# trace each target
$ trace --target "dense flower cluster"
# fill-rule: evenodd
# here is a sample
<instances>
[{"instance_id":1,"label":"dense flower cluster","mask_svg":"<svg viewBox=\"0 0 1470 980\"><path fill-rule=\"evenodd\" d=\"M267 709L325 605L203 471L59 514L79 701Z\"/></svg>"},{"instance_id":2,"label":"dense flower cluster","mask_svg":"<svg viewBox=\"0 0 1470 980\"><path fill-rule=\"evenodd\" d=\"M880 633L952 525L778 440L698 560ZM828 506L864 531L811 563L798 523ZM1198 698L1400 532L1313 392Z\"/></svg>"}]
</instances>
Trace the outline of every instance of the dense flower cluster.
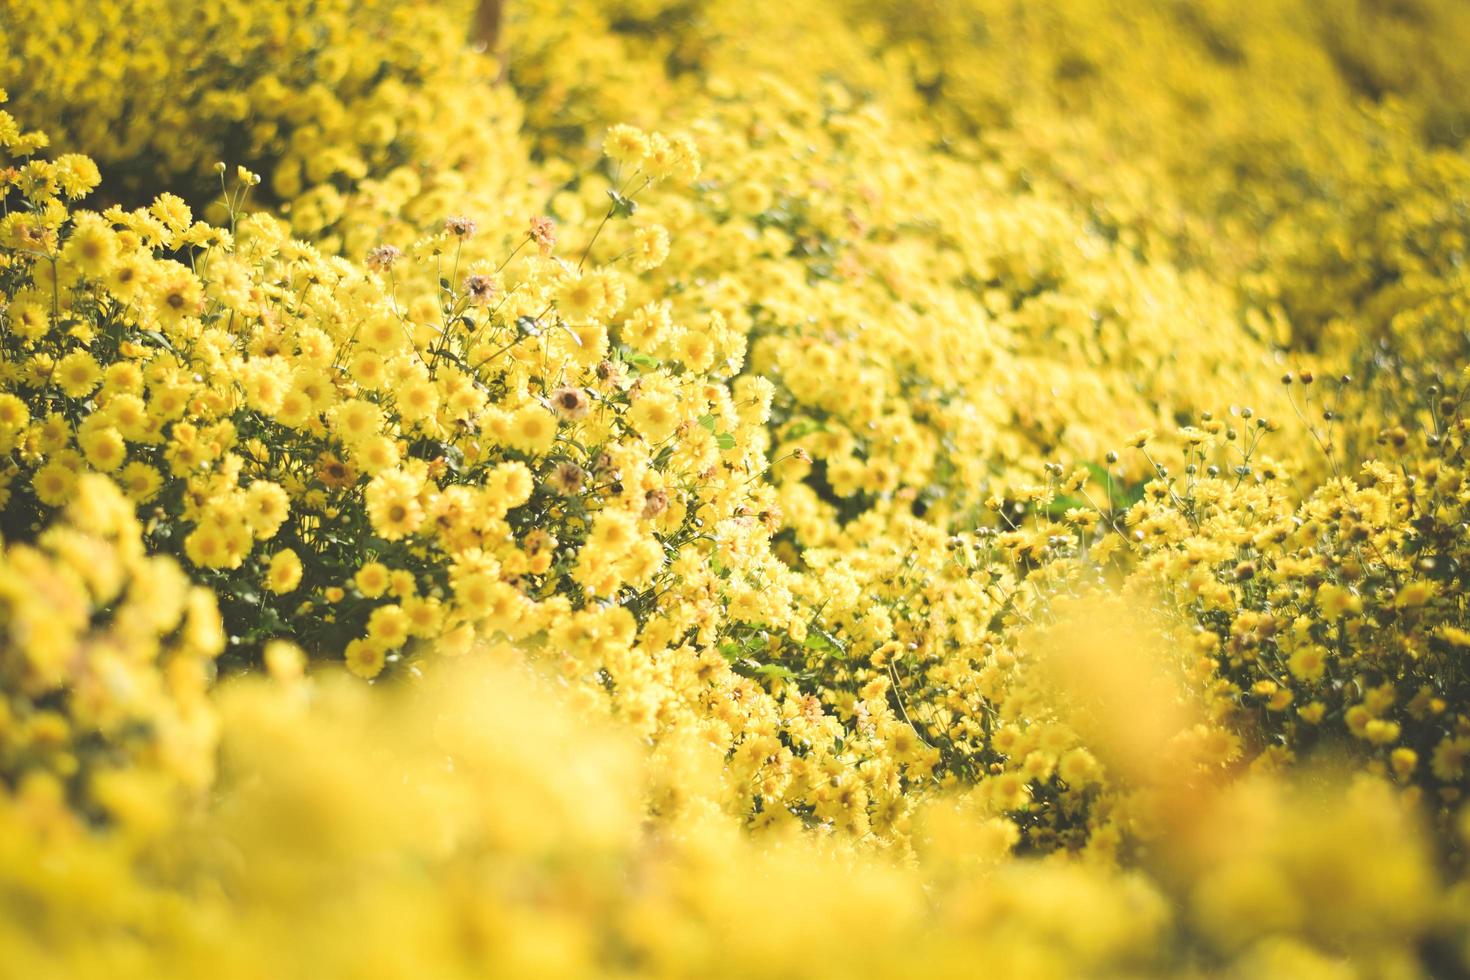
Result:
<instances>
[{"instance_id":1,"label":"dense flower cluster","mask_svg":"<svg viewBox=\"0 0 1470 980\"><path fill-rule=\"evenodd\" d=\"M1246 780L1217 795L1175 795L1173 819L1153 837L1157 855L1126 871L1103 855L1022 861L1007 857L1016 831L972 799L933 798L916 814L911 861L897 865L843 836L748 835L716 806L722 761L696 737L652 754L560 687L510 665L463 661L417 688L371 691L343 677L235 682L221 699L221 804L164 835L135 819L103 836L80 825L74 813L29 786L0 801L0 903L13 912L0 920L7 962L28 975L153 976L360 975L378 977L512 975L678 977L971 975L978 963L1006 976L1191 975L1205 964L1232 964L1239 976L1338 976L1352 962L1376 973L1413 972L1417 943L1432 943L1431 909L1450 909L1412 815L1382 783L1337 788L1291 791L1267 780ZM656 821L645 816L648 800L661 801Z\"/></svg>"},{"instance_id":2,"label":"dense flower cluster","mask_svg":"<svg viewBox=\"0 0 1470 980\"><path fill-rule=\"evenodd\" d=\"M518 134L521 109L509 89L495 84L497 66L464 45L468 17L449 17L441 7L397 0L301 0L268 4L121 0L57 9L24 0L0 10L0 72L23 120L44 121L52 140L83 149L109 171L105 200L139 205L165 189L200 205L219 185L212 167L223 158L263 175L261 195L283 205L297 234L331 242L338 235L358 258L375 241L380 221L408 228L477 202L500 202L494 213L507 220L527 198L532 178Z\"/></svg>"},{"instance_id":3,"label":"dense flower cluster","mask_svg":"<svg viewBox=\"0 0 1470 980\"><path fill-rule=\"evenodd\" d=\"M69 799L85 813L164 821L186 794L203 792L213 780L217 719L207 692L225 638L212 592L190 581L172 559L146 555L132 504L104 476L83 476L62 519L48 527L34 545L9 545L0 571L0 607L8 634L2 661L6 697L0 703L0 763L22 793L41 799Z\"/></svg>"},{"instance_id":4,"label":"dense flower cluster","mask_svg":"<svg viewBox=\"0 0 1470 980\"><path fill-rule=\"evenodd\" d=\"M1465 417L1470 177L1459 48L1470 27L1453 0L1230 3L720 3L697 0L533 0L508 4L504 66L467 45L470 2L110 2L0 12L0 76L15 96L0 133L0 909L0 950L32 973L192 975L228 968L242 975L750 975L952 974L1321 976L1453 973L1467 961L1464 794L1470 787L1469 418Z\"/></svg>"}]
</instances>

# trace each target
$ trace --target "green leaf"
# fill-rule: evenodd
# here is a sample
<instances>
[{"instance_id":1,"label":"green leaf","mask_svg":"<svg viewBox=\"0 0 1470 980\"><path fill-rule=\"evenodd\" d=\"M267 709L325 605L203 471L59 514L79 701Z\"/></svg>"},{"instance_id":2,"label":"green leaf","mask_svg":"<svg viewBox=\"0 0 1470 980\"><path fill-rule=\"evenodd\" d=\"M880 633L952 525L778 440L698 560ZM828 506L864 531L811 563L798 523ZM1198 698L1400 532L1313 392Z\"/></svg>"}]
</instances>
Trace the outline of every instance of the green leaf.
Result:
<instances>
[{"instance_id":1,"label":"green leaf","mask_svg":"<svg viewBox=\"0 0 1470 980\"><path fill-rule=\"evenodd\" d=\"M1110 479L1109 471L1101 465L1091 462L1084 464L1099 484L1104 487L1111 485L1112 491L1111 505L1115 508L1123 509L1129 507L1143 499L1143 487L1147 481L1140 481L1130 486L1115 478Z\"/></svg>"},{"instance_id":2,"label":"green leaf","mask_svg":"<svg viewBox=\"0 0 1470 980\"><path fill-rule=\"evenodd\" d=\"M1048 518L1061 518L1069 509L1080 508L1086 509L1088 505L1086 501L1074 496L1064 495L1055 498L1042 509Z\"/></svg>"},{"instance_id":3,"label":"green leaf","mask_svg":"<svg viewBox=\"0 0 1470 980\"><path fill-rule=\"evenodd\" d=\"M847 656L845 648L837 638L821 627L813 625L809 627L808 632L803 642L803 646L808 649L833 653L844 660Z\"/></svg>"},{"instance_id":4,"label":"green leaf","mask_svg":"<svg viewBox=\"0 0 1470 980\"><path fill-rule=\"evenodd\" d=\"M699 423L712 433L716 431L717 419L712 413L707 413L698 419Z\"/></svg>"},{"instance_id":5,"label":"green leaf","mask_svg":"<svg viewBox=\"0 0 1470 980\"><path fill-rule=\"evenodd\" d=\"M736 444L736 438L731 434L727 432L717 434L716 439L717 444L721 450L729 450L735 448Z\"/></svg>"},{"instance_id":6,"label":"green leaf","mask_svg":"<svg viewBox=\"0 0 1470 980\"><path fill-rule=\"evenodd\" d=\"M145 329L139 332L144 336L151 340L156 344L161 347L172 352L175 350L173 346L166 336L158 330L150 329Z\"/></svg>"},{"instance_id":7,"label":"green leaf","mask_svg":"<svg viewBox=\"0 0 1470 980\"><path fill-rule=\"evenodd\" d=\"M636 202L613 189L609 189L607 193L613 203L613 215L619 217L631 217L637 209Z\"/></svg>"},{"instance_id":8,"label":"green leaf","mask_svg":"<svg viewBox=\"0 0 1470 980\"><path fill-rule=\"evenodd\" d=\"M785 433L783 438L792 439L798 439L813 432L826 431L826 425L823 421L808 419L794 423Z\"/></svg>"},{"instance_id":9,"label":"green leaf","mask_svg":"<svg viewBox=\"0 0 1470 980\"><path fill-rule=\"evenodd\" d=\"M659 360L649 355L636 351L630 350L626 350L621 354L622 358L625 362L639 367L650 368L655 368L660 364Z\"/></svg>"}]
</instances>

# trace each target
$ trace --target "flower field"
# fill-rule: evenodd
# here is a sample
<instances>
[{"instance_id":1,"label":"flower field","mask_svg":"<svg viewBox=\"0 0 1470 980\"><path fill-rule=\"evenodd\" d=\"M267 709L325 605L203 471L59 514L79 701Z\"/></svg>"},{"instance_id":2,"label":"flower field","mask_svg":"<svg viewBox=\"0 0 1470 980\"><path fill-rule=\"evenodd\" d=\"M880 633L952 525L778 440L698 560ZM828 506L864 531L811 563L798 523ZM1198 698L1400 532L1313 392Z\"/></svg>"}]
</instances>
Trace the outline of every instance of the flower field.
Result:
<instances>
[{"instance_id":1,"label":"flower field","mask_svg":"<svg viewBox=\"0 0 1470 980\"><path fill-rule=\"evenodd\" d=\"M1470 8L1460 0L504 0L8 0L0 20L0 978L1447 977L1470 975L1470 67Z\"/></svg>"}]
</instances>

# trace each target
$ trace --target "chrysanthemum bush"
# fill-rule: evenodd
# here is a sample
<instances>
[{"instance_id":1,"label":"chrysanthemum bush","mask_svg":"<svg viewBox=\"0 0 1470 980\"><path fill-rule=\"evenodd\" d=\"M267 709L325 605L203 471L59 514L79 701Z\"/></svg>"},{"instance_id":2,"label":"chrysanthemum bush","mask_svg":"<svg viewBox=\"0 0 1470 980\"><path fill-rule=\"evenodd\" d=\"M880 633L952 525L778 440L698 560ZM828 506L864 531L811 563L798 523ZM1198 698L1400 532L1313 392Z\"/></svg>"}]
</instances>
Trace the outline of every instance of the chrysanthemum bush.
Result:
<instances>
[{"instance_id":1,"label":"chrysanthemum bush","mask_svg":"<svg viewBox=\"0 0 1470 980\"><path fill-rule=\"evenodd\" d=\"M20 121L2 112L0 506L2 897L18 917L4 945L29 972L710 975L999 972L1019 975L1445 973L1465 962L1462 798L1467 780L1465 545L1464 152L1445 143L1459 108L1436 31L1454 33L1454 10L1426 3L1418 30L1372 4L1342 4L1424 46L1411 62L1295 3L1274 3L1261 23L1202 6L1196 15L1054 3L1017 22L983 2L907 12L846 4L511 3L505 68L464 46L469 4L200 4L197 17L132 0L73 17L5 18L1 56Z\"/></svg>"},{"instance_id":2,"label":"chrysanthemum bush","mask_svg":"<svg viewBox=\"0 0 1470 980\"><path fill-rule=\"evenodd\" d=\"M127 204L146 203L164 188L197 203L218 188L213 165L222 159L254 169L264 177L257 196L286 205L297 232L319 239L343 239L357 256L374 242L377 221L441 220L452 204L463 210L471 197L513 212L531 176L517 131L521 109L508 88L494 84L498 66L466 47L468 14L449 16L443 6L388 0L259 4L120 0L47 12L45 5L11 4L0 15L4 77L26 119L44 123L53 138L85 150L110 172L105 198Z\"/></svg>"},{"instance_id":3,"label":"chrysanthemum bush","mask_svg":"<svg viewBox=\"0 0 1470 980\"><path fill-rule=\"evenodd\" d=\"M69 498L82 471L113 474L147 518L150 543L175 552L226 600L233 644L249 652L284 631L320 652L348 650L353 669L369 678L413 637L437 639L485 621L515 638L546 627L517 623L561 586L587 598L611 598L625 586L648 593L694 535L700 499L684 489L736 448L734 433L761 421L770 393L750 384L742 404L726 388L689 373L634 367L612 348L599 317L617 312L626 293L615 273L554 257L554 226L543 218L528 222L519 265L494 269L459 260L462 242L476 233L473 220L453 217L405 256L392 245L377 249L363 268L324 258L264 214L244 217L229 231L194 222L183 201L165 194L144 210L67 214L60 201L79 193L66 162L30 162L15 175L23 205L6 217L15 370L6 403L8 440L27 475L13 486L5 511L11 536L33 536ZM395 281L416 263L431 269L439 288L404 308ZM693 178L698 160L680 141L658 176ZM631 161L629 181L647 182L640 155ZM236 201L256 182L242 170ZM699 436L671 437L703 418Z\"/></svg>"}]
</instances>

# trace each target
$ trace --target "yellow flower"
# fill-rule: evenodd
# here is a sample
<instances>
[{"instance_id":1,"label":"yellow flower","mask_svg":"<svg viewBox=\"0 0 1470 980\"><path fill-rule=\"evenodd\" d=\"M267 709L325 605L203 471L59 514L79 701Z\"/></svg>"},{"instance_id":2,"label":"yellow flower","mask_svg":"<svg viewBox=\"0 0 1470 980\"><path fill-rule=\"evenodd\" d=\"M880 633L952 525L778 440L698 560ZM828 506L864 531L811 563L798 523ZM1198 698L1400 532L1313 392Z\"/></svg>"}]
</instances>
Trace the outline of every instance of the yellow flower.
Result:
<instances>
[{"instance_id":1,"label":"yellow flower","mask_svg":"<svg viewBox=\"0 0 1470 980\"><path fill-rule=\"evenodd\" d=\"M359 591L367 598L377 598L381 596L387 591L389 584L389 570L381 563L374 561L364 564L357 572L354 577L354 583Z\"/></svg>"},{"instance_id":2,"label":"yellow flower","mask_svg":"<svg viewBox=\"0 0 1470 980\"><path fill-rule=\"evenodd\" d=\"M745 181L733 188L730 193L731 204L736 212L746 215L756 215L766 211L772 204L772 195L770 189L760 181Z\"/></svg>"},{"instance_id":3,"label":"yellow flower","mask_svg":"<svg viewBox=\"0 0 1470 980\"><path fill-rule=\"evenodd\" d=\"M369 641L357 638L349 643L345 652L345 660L348 670L358 677L369 680L374 678L380 674L385 664L385 651Z\"/></svg>"},{"instance_id":4,"label":"yellow flower","mask_svg":"<svg viewBox=\"0 0 1470 980\"><path fill-rule=\"evenodd\" d=\"M649 136L649 148L644 168L654 179L667 179L680 183L689 183L698 178L700 171L699 154L693 142L686 136L677 136L671 139L655 132Z\"/></svg>"},{"instance_id":5,"label":"yellow flower","mask_svg":"<svg viewBox=\"0 0 1470 980\"><path fill-rule=\"evenodd\" d=\"M116 428L109 427L92 426L86 428L79 434L78 443L90 465L99 470L109 472L117 469L125 463L127 452L126 442Z\"/></svg>"},{"instance_id":6,"label":"yellow flower","mask_svg":"<svg viewBox=\"0 0 1470 980\"><path fill-rule=\"evenodd\" d=\"M50 315L48 310L38 302L24 300L11 303L5 312L10 329L23 339L34 342L44 338L50 329Z\"/></svg>"},{"instance_id":7,"label":"yellow flower","mask_svg":"<svg viewBox=\"0 0 1470 980\"><path fill-rule=\"evenodd\" d=\"M1298 709L1298 715L1309 724L1320 724L1326 713L1327 705L1320 701L1313 701Z\"/></svg>"},{"instance_id":8,"label":"yellow flower","mask_svg":"<svg viewBox=\"0 0 1470 980\"><path fill-rule=\"evenodd\" d=\"M410 622L400 605L390 604L375 608L370 615L367 626L368 640L385 651L395 649L403 645L410 635Z\"/></svg>"},{"instance_id":9,"label":"yellow flower","mask_svg":"<svg viewBox=\"0 0 1470 980\"><path fill-rule=\"evenodd\" d=\"M548 452L555 442L558 426L557 419L552 413L538 405L527 404L514 413L508 421L506 436L506 445L528 454L539 455Z\"/></svg>"},{"instance_id":10,"label":"yellow flower","mask_svg":"<svg viewBox=\"0 0 1470 980\"><path fill-rule=\"evenodd\" d=\"M443 607L439 599L430 597L409 596L402 602L402 609L407 621L410 634L415 637L432 638L438 634L443 625Z\"/></svg>"},{"instance_id":11,"label":"yellow flower","mask_svg":"<svg viewBox=\"0 0 1470 980\"><path fill-rule=\"evenodd\" d=\"M1399 737L1401 729L1398 723L1382 719L1374 719L1367 722L1364 728L1364 736L1371 742L1377 745L1393 744Z\"/></svg>"},{"instance_id":12,"label":"yellow flower","mask_svg":"<svg viewBox=\"0 0 1470 980\"><path fill-rule=\"evenodd\" d=\"M581 324L597 319L605 308L606 296L604 282L596 276L570 272L556 294L555 303L557 311L568 323Z\"/></svg>"},{"instance_id":13,"label":"yellow flower","mask_svg":"<svg viewBox=\"0 0 1470 980\"><path fill-rule=\"evenodd\" d=\"M204 568L215 568L226 567L230 562L229 548L224 531L220 528L213 525L202 525L192 530L185 540L185 553L194 565Z\"/></svg>"},{"instance_id":14,"label":"yellow flower","mask_svg":"<svg viewBox=\"0 0 1470 980\"><path fill-rule=\"evenodd\" d=\"M663 304L647 304L632 313L622 326L620 332L622 341L640 352L650 353L657 349L673 329L668 307Z\"/></svg>"},{"instance_id":15,"label":"yellow flower","mask_svg":"<svg viewBox=\"0 0 1470 980\"><path fill-rule=\"evenodd\" d=\"M397 393L400 416L405 423L411 423L432 417L439 405L439 393L433 383L426 379L412 381L400 388Z\"/></svg>"},{"instance_id":16,"label":"yellow flower","mask_svg":"<svg viewBox=\"0 0 1470 980\"><path fill-rule=\"evenodd\" d=\"M1071 750L1062 755L1058 763L1057 773L1068 784L1079 788L1084 787L1099 780L1102 772L1101 766L1093 755L1085 749L1079 747Z\"/></svg>"},{"instance_id":17,"label":"yellow flower","mask_svg":"<svg viewBox=\"0 0 1470 980\"><path fill-rule=\"evenodd\" d=\"M182 199L171 193L163 193L157 197L149 207L150 213L165 226L176 233L182 232L189 226L193 219L192 211Z\"/></svg>"},{"instance_id":18,"label":"yellow flower","mask_svg":"<svg viewBox=\"0 0 1470 980\"><path fill-rule=\"evenodd\" d=\"M147 263L144 258L135 254L127 254L118 257L112 264L104 276L105 285L114 298L125 304L133 302L141 295L148 278L145 274Z\"/></svg>"},{"instance_id":19,"label":"yellow flower","mask_svg":"<svg viewBox=\"0 0 1470 980\"><path fill-rule=\"evenodd\" d=\"M1344 587L1331 583L1325 583L1318 589L1317 599L1323 618L1329 622L1336 622L1345 615L1355 615L1362 611L1362 599Z\"/></svg>"},{"instance_id":20,"label":"yellow flower","mask_svg":"<svg viewBox=\"0 0 1470 980\"><path fill-rule=\"evenodd\" d=\"M1465 760L1470 754L1470 736L1461 735L1445 738L1437 744L1431 756L1431 771L1437 780L1448 783L1458 781L1464 773Z\"/></svg>"},{"instance_id":21,"label":"yellow flower","mask_svg":"<svg viewBox=\"0 0 1470 980\"><path fill-rule=\"evenodd\" d=\"M355 469L332 453L326 451L317 458L315 471L317 479L329 489L340 489L354 485L359 476Z\"/></svg>"},{"instance_id":22,"label":"yellow flower","mask_svg":"<svg viewBox=\"0 0 1470 980\"><path fill-rule=\"evenodd\" d=\"M360 466L363 473L373 475L395 468L400 464L401 460L397 442L386 435L367 436L355 444L352 451L352 457Z\"/></svg>"},{"instance_id":23,"label":"yellow flower","mask_svg":"<svg viewBox=\"0 0 1470 980\"><path fill-rule=\"evenodd\" d=\"M1457 648L1470 649L1470 631L1452 626L1442 626L1435 632L1439 637Z\"/></svg>"},{"instance_id":24,"label":"yellow flower","mask_svg":"<svg viewBox=\"0 0 1470 980\"><path fill-rule=\"evenodd\" d=\"M282 640L272 640L266 646L263 652L263 660L270 675L278 681L290 681L300 679L305 673L305 654L297 644Z\"/></svg>"},{"instance_id":25,"label":"yellow flower","mask_svg":"<svg viewBox=\"0 0 1470 980\"><path fill-rule=\"evenodd\" d=\"M374 532L387 540L394 541L416 532L423 523L425 513L418 499L419 483L402 470L393 470L378 475L369 482L365 492L365 503Z\"/></svg>"},{"instance_id":26,"label":"yellow flower","mask_svg":"<svg viewBox=\"0 0 1470 980\"><path fill-rule=\"evenodd\" d=\"M177 263L169 262L162 265L151 292L154 314L166 329L179 327L184 318L199 314L203 301L203 290L198 280L188 269Z\"/></svg>"},{"instance_id":27,"label":"yellow flower","mask_svg":"<svg viewBox=\"0 0 1470 980\"><path fill-rule=\"evenodd\" d=\"M675 429L681 420L672 399L661 394L651 393L638 396L628 412L627 417L632 427L650 443L660 443L672 436Z\"/></svg>"},{"instance_id":28,"label":"yellow flower","mask_svg":"<svg viewBox=\"0 0 1470 980\"><path fill-rule=\"evenodd\" d=\"M143 462L135 461L126 464L118 475L118 481L130 499L139 504L149 501L156 495L163 485L163 478L157 469Z\"/></svg>"},{"instance_id":29,"label":"yellow flower","mask_svg":"<svg viewBox=\"0 0 1470 980\"><path fill-rule=\"evenodd\" d=\"M59 462L50 462L37 469L32 480L32 485L37 498L43 503L57 508L66 503L76 482L76 474L74 470Z\"/></svg>"},{"instance_id":30,"label":"yellow flower","mask_svg":"<svg viewBox=\"0 0 1470 980\"><path fill-rule=\"evenodd\" d=\"M76 350L57 362L54 372L55 382L65 395L74 399L81 399L89 395L101 381L102 373L97 363L90 354L83 350Z\"/></svg>"},{"instance_id":31,"label":"yellow flower","mask_svg":"<svg viewBox=\"0 0 1470 980\"><path fill-rule=\"evenodd\" d=\"M602 559L609 560L620 557L627 552L638 538L638 534L635 520L627 513L610 511L599 514L594 521L592 530L588 537L586 548Z\"/></svg>"},{"instance_id":32,"label":"yellow flower","mask_svg":"<svg viewBox=\"0 0 1470 980\"><path fill-rule=\"evenodd\" d=\"M374 350L366 349L356 354L349 363L349 370L354 380L366 389L375 390L383 386L387 382L386 364L381 354Z\"/></svg>"},{"instance_id":33,"label":"yellow flower","mask_svg":"<svg viewBox=\"0 0 1470 980\"><path fill-rule=\"evenodd\" d=\"M641 273L660 267L669 257L670 244L668 232L663 226L655 224L638 229L634 234L633 256L633 267Z\"/></svg>"},{"instance_id":34,"label":"yellow flower","mask_svg":"<svg viewBox=\"0 0 1470 980\"><path fill-rule=\"evenodd\" d=\"M85 216L76 222L61 254L60 260L67 272L87 277L98 277L107 272L116 258L117 250L116 236L103 220L95 216Z\"/></svg>"},{"instance_id":35,"label":"yellow flower","mask_svg":"<svg viewBox=\"0 0 1470 980\"><path fill-rule=\"evenodd\" d=\"M98 186L102 178L96 163L90 157L80 154L68 153L57 157L55 162L57 182L68 197L77 198L84 196Z\"/></svg>"},{"instance_id":36,"label":"yellow flower","mask_svg":"<svg viewBox=\"0 0 1470 980\"><path fill-rule=\"evenodd\" d=\"M278 551L271 557L266 574L265 586L274 593L283 594L293 591L300 585L303 573L302 563L298 555L289 548Z\"/></svg>"},{"instance_id":37,"label":"yellow flower","mask_svg":"<svg viewBox=\"0 0 1470 980\"><path fill-rule=\"evenodd\" d=\"M610 127L602 145L602 152L611 159L635 169L641 165L649 150L649 140L646 134L635 127L624 124L619 124Z\"/></svg>"},{"instance_id":38,"label":"yellow flower","mask_svg":"<svg viewBox=\"0 0 1470 980\"><path fill-rule=\"evenodd\" d=\"M291 501L284 489L270 481L256 480L247 488L244 499L245 517L257 539L266 540L274 536L289 514Z\"/></svg>"},{"instance_id":39,"label":"yellow flower","mask_svg":"<svg viewBox=\"0 0 1470 980\"><path fill-rule=\"evenodd\" d=\"M1288 658L1288 666L1293 676L1302 681L1310 683L1318 681L1324 674L1328 652L1326 648L1319 645L1309 645L1296 649Z\"/></svg>"},{"instance_id":40,"label":"yellow flower","mask_svg":"<svg viewBox=\"0 0 1470 980\"><path fill-rule=\"evenodd\" d=\"M1395 597L1394 604L1402 608L1410 608L1422 606L1437 593L1438 589L1436 583L1426 580L1418 580L1409 583L1399 590Z\"/></svg>"},{"instance_id":41,"label":"yellow flower","mask_svg":"<svg viewBox=\"0 0 1470 980\"><path fill-rule=\"evenodd\" d=\"M688 369L698 372L707 371L713 366L716 354L716 348L709 333L695 328L681 330L675 345L675 355Z\"/></svg>"},{"instance_id":42,"label":"yellow flower","mask_svg":"<svg viewBox=\"0 0 1470 980\"><path fill-rule=\"evenodd\" d=\"M333 410L332 419L335 432L344 443L351 445L381 433L384 425L384 417L381 409L377 404L361 399L351 399L340 404Z\"/></svg>"}]
</instances>

